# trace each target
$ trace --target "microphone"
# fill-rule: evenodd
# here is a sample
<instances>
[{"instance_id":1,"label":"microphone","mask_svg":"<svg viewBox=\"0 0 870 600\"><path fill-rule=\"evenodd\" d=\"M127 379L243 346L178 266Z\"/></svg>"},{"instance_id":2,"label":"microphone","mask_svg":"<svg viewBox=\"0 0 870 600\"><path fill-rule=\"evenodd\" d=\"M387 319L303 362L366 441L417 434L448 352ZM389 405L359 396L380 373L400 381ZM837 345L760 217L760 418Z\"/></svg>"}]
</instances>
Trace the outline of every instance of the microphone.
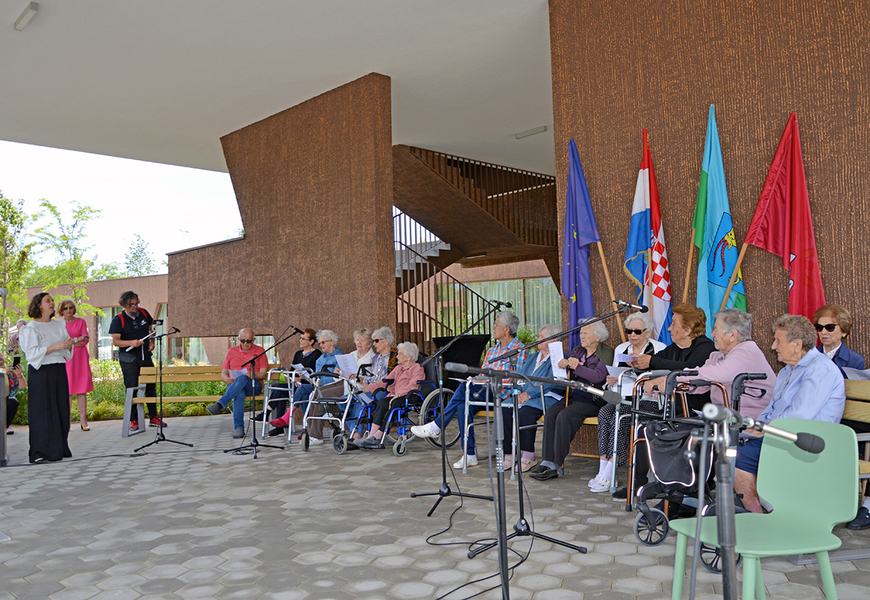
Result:
<instances>
[{"instance_id":1,"label":"microphone","mask_svg":"<svg viewBox=\"0 0 870 600\"><path fill-rule=\"evenodd\" d=\"M508 308L512 308L512 303L510 302L505 302L499 301L495 300L497 301L492 301L493 305L494 303L496 307L504 306L502 307Z\"/></svg>"},{"instance_id":2,"label":"microphone","mask_svg":"<svg viewBox=\"0 0 870 600\"><path fill-rule=\"evenodd\" d=\"M753 429L793 442L798 448L812 454L820 454L825 448L825 442L821 437L805 432L793 433L754 419L742 416L737 412L727 408L707 403L703 409L703 416L709 420L721 423L727 421L741 424Z\"/></svg>"},{"instance_id":3,"label":"microphone","mask_svg":"<svg viewBox=\"0 0 870 600\"><path fill-rule=\"evenodd\" d=\"M181 330L173 326L169 332L170 334L175 333L181 333Z\"/></svg>"},{"instance_id":4,"label":"microphone","mask_svg":"<svg viewBox=\"0 0 870 600\"><path fill-rule=\"evenodd\" d=\"M644 305L639 305L633 304L619 300L614 300L615 303L622 307L635 309L641 312L641 313L645 313L649 312L649 307Z\"/></svg>"},{"instance_id":5,"label":"microphone","mask_svg":"<svg viewBox=\"0 0 870 600\"><path fill-rule=\"evenodd\" d=\"M300 335L304 335L304 331L295 326L293 326L294 332Z\"/></svg>"}]
</instances>

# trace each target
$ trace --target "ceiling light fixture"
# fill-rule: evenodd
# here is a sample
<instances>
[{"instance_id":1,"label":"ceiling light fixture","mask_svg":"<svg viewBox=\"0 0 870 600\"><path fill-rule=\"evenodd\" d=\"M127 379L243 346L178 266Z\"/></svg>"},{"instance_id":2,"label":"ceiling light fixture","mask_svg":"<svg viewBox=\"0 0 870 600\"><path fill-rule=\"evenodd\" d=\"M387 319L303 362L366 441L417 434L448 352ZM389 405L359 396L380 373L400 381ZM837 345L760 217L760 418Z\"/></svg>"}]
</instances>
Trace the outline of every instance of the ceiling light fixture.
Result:
<instances>
[{"instance_id":1,"label":"ceiling light fixture","mask_svg":"<svg viewBox=\"0 0 870 600\"><path fill-rule=\"evenodd\" d=\"M534 135L540 133L546 132L548 129L546 125L531 129L520 132L515 134L515 139L520 139Z\"/></svg>"},{"instance_id":2,"label":"ceiling light fixture","mask_svg":"<svg viewBox=\"0 0 870 600\"><path fill-rule=\"evenodd\" d=\"M39 5L37 2L28 2L26 7L14 24L14 29L18 31L22 31L30 21L37 13Z\"/></svg>"}]
</instances>

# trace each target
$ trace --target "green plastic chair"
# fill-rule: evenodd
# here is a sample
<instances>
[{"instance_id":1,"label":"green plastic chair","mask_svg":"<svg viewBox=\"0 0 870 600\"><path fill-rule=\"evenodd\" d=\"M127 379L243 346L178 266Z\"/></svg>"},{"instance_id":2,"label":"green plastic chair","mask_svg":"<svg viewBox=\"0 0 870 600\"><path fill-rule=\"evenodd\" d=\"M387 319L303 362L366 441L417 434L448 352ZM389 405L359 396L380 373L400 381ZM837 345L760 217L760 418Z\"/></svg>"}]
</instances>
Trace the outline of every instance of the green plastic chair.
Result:
<instances>
[{"instance_id":1,"label":"green plastic chair","mask_svg":"<svg viewBox=\"0 0 870 600\"><path fill-rule=\"evenodd\" d=\"M820 436L825 442L825 450L818 454L810 454L799 449L791 442L765 434L759 461L757 489L760 495L775 507L771 514L742 513L736 515L736 552L743 556L743 600L764 599L765 595L760 559L764 557L816 553L824 591L828 600L838 599L828 552L840 548L841 540L831 532L834 526L851 520L857 512L858 494L858 457L856 435L853 430L843 425L812 420L778 419L772 425L791 432L806 432ZM681 600L689 537L694 538L697 520L690 518L671 521L670 526L677 534L672 600ZM702 518L701 542L718 546L716 520L714 516Z\"/></svg>"}]
</instances>

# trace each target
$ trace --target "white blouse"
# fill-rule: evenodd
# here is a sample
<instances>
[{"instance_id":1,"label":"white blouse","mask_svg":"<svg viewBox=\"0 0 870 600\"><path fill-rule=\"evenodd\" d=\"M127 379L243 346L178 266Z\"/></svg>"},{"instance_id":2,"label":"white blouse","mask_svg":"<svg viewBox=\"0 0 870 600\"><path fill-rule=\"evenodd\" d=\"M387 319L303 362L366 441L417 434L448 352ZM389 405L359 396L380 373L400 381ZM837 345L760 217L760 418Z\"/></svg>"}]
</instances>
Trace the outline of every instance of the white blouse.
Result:
<instances>
[{"instance_id":1,"label":"white blouse","mask_svg":"<svg viewBox=\"0 0 870 600\"><path fill-rule=\"evenodd\" d=\"M63 341L70 339L65 323L63 319L57 319L44 323L37 321L32 321L22 328L19 335L20 345L29 365L36 369L46 364L63 364L73 357L73 349L59 350L46 354L48 347Z\"/></svg>"}]
</instances>

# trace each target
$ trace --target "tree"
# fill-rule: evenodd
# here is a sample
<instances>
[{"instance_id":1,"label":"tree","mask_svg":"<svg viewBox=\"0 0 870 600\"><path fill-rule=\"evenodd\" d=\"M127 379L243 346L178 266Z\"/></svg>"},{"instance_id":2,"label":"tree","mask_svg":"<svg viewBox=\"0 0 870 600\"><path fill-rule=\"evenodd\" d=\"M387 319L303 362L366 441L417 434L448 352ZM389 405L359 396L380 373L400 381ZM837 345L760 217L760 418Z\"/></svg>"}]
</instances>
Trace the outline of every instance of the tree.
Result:
<instances>
[{"instance_id":1,"label":"tree","mask_svg":"<svg viewBox=\"0 0 870 600\"><path fill-rule=\"evenodd\" d=\"M19 314L17 310L11 310L10 305L20 307L27 301L24 287L24 279L30 265L30 256L33 249L33 242L26 242L26 227L30 219L23 210L23 200L15 202L5 197L0 191L0 260L2 260L2 283L0 287L4 292L2 298L2 309L0 309L0 325L2 329L0 336L0 345L3 351L8 347L8 332L12 314Z\"/></svg>"},{"instance_id":2,"label":"tree","mask_svg":"<svg viewBox=\"0 0 870 600\"><path fill-rule=\"evenodd\" d=\"M130 248L129 252L125 255L126 261L127 276L142 276L154 274L156 270L153 256L148 249L148 244L140 235L136 234Z\"/></svg>"},{"instance_id":3,"label":"tree","mask_svg":"<svg viewBox=\"0 0 870 600\"><path fill-rule=\"evenodd\" d=\"M70 296L76 303L79 313L102 314L100 310L87 302L88 298L85 292L86 284L91 278L91 271L94 266L94 262L86 258L85 254L91 247L83 245L86 238L84 231L88 223L99 216L102 211L73 202L72 222L66 223L59 209L46 199L40 199L40 205L46 212L39 215L38 219L48 219L48 222L35 230L34 235L40 246L55 253L58 263L53 266L39 267L32 274L38 285L49 291L63 285L70 285Z\"/></svg>"}]
</instances>

